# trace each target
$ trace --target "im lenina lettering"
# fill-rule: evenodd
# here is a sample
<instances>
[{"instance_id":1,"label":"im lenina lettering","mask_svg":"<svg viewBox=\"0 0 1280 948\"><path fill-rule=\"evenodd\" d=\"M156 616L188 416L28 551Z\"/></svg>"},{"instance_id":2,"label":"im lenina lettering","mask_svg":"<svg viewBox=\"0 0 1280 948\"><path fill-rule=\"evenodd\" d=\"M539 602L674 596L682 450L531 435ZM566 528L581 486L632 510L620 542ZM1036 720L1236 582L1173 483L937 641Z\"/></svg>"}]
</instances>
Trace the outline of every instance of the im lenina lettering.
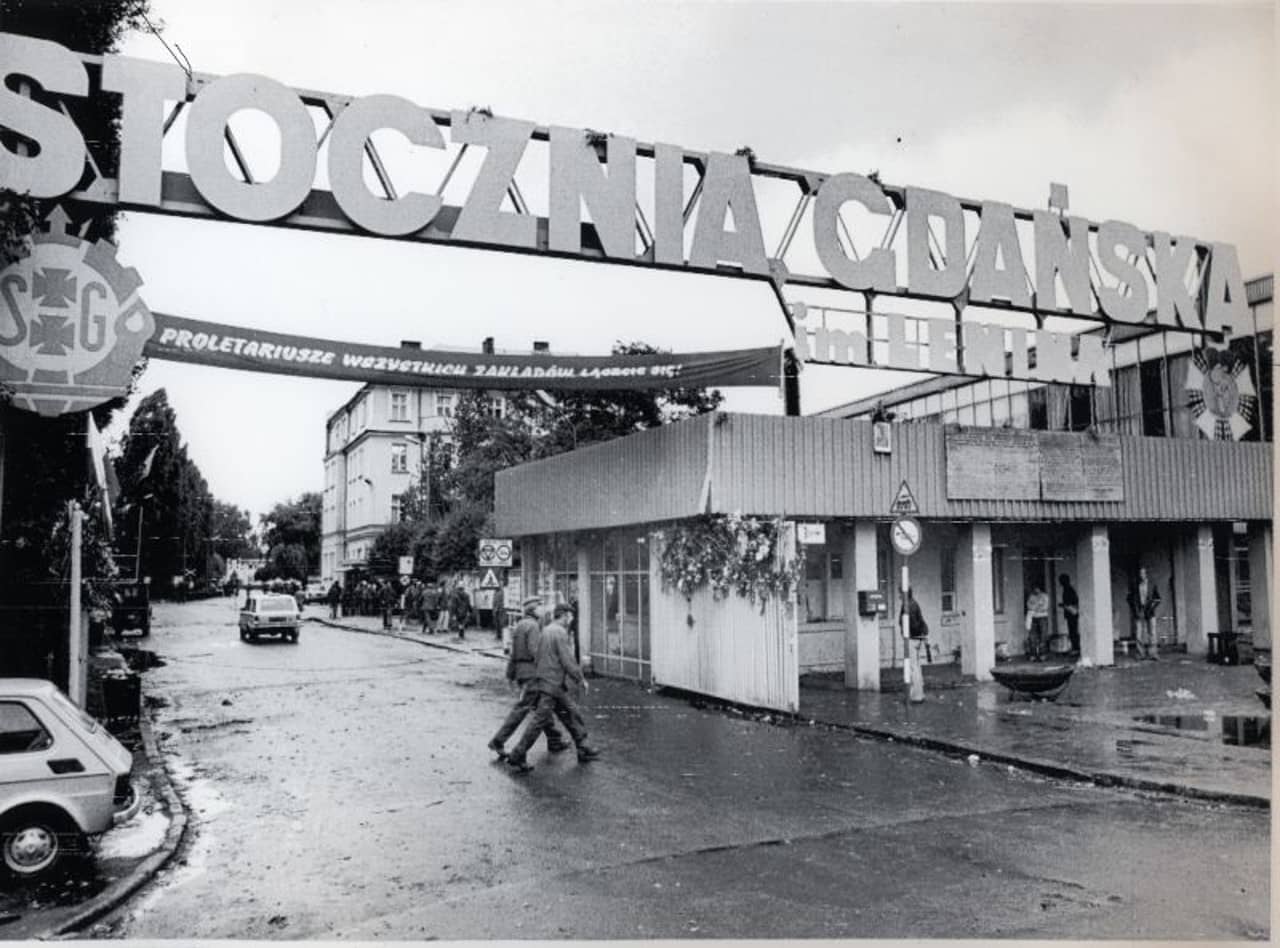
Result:
<instances>
[{"instance_id":1,"label":"im lenina lettering","mask_svg":"<svg viewBox=\"0 0 1280 948\"><path fill-rule=\"evenodd\" d=\"M1016 379L1111 387L1109 367L1110 356L1101 336L1085 334L1067 334L970 322L959 324L943 319L925 319L894 314L875 314L875 318L885 320L887 335L870 339L860 330L807 326L805 306L793 307L797 358L807 362ZM910 339L906 330L908 319L927 329L919 341ZM875 358L878 343L888 353L886 358Z\"/></svg>"},{"instance_id":2,"label":"im lenina lettering","mask_svg":"<svg viewBox=\"0 0 1280 948\"><path fill-rule=\"evenodd\" d=\"M948 194L919 188L887 189L869 176L805 174L805 190L813 197L812 230L815 251L832 282L843 288L1127 323L1144 322L1152 309L1159 326L1230 333L1248 311L1235 247L1141 229L1121 221L1092 222L1043 210L1024 212L991 200L972 205L978 216L971 268L966 265L965 205ZM654 204L652 246L641 256L634 241L638 142L619 135L598 136L573 128L551 127L546 232L534 216L501 210L501 204L536 127L534 123L472 111L449 114L452 143L483 146L485 158L462 206L445 216L441 196L409 191L391 200L371 193L362 173L363 151L373 132L393 129L418 146L445 149L445 136L429 110L396 95L372 95L352 100L334 117L328 136L327 170L334 201L354 227L390 237L428 232L435 240L572 255L582 254L582 207L588 208L603 258L716 273L725 264L748 276L787 282L787 267L766 256L751 162L745 155L704 154L701 192L688 257L685 253L683 173L687 152L672 144L653 145ZM184 144L191 182L206 204L235 220L268 222L290 217L313 192L319 148L313 120L299 93L267 77L240 73L202 84L190 104ZM89 95L87 68L75 52L49 41L0 32L0 125L37 143L30 155L0 149L0 179L7 188L41 198L59 198L78 187L85 167L85 140L69 115L10 90L11 77L25 77L50 94L74 98ZM186 101L188 78L178 66L115 55L102 56L101 88L120 96L122 108L118 203L143 208L162 205L161 153L166 100ZM280 171L269 181L248 183L233 176L223 159L224 130L232 114L247 109L262 111L279 127ZM838 240L838 214L850 202L889 222L901 210L907 225L905 285L898 285L898 251L889 246L861 247L851 256ZM1016 221L1019 214L1033 222L1033 266L1029 268ZM1197 288L1188 287L1185 275L1200 258L1208 259ZM1090 259L1115 282L1111 287L1090 279ZM936 257L929 246L936 224L943 230ZM1139 260L1149 266L1154 292L1152 299ZM1061 282L1067 305L1058 303L1057 283Z\"/></svg>"}]
</instances>

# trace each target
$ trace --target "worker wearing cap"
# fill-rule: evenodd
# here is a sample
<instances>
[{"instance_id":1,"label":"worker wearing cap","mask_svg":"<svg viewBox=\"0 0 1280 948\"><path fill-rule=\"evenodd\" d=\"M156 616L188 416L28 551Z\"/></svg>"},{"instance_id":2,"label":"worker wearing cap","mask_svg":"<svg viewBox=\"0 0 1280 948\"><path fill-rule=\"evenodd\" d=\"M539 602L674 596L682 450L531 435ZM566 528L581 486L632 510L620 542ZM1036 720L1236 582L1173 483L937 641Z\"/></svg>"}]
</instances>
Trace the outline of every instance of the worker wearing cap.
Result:
<instances>
[{"instance_id":1,"label":"worker wearing cap","mask_svg":"<svg viewBox=\"0 0 1280 948\"><path fill-rule=\"evenodd\" d=\"M599 752L588 744L585 722L567 688L568 681L572 679L587 691L587 684L581 669L575 660L563 619L572 612L572 607L562 603L554 607L552 621L534 638L536 662L534 677L528 689L537 695L533 716L519 740L508 756L508 762L520 772L532 769L525 758L544 725L557 716L573 738L579 762L587 762L599 756Z\"/></svg>"},{"instance_id":2,"label":"worker wearing cap","mask_svg":"<svg viewBox=\"0 0 1280 948\"><path fill-rule=\"evenodd\" d=\"M512 631L506 670L507 680L521 689L519 698L487 746L502 759L506 757L505 743L536 705L540 694L531 687L536 671L536 654L537 640L541 632L536 615L541 602L540 597L529 597L522 601L522 616ZM557 729L553 720L549 717L539 729L546 734L548 750L555 753L568 749L569 743Z\"/></svg>"}]
</instances>

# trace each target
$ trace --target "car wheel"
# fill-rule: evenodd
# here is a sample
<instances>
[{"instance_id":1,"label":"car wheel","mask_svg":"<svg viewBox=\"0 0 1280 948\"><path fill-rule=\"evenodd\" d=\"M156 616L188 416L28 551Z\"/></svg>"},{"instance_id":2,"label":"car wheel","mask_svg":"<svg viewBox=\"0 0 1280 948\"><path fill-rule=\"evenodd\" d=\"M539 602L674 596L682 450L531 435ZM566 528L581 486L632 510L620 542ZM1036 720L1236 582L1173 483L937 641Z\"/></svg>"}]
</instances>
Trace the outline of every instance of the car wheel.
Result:
<instances>
[{"instance_id":1,"label":"car wheel","mask_svg":"<svg viewBox=\"0 0 1280 948\"><path fill-rule=\"evenodd\" d=\"M243 642L248 640L248 634L245 629L241 628L239 631L240 640Z\"/></svg>"},{"instance_id":2,"label":"car wheel","mask_svg":"<svg viewBox=\"0 0 1280 948\"><path fill-rule=\"evenodd\" d=\"M289 636L291 642L296 644L299 639L299 632L295 630L296 631L291 632Z\"/></svg>"},{"instance_id":3,"label":"car wheel","mask_svg":"<svg viewBox=\"0 0 1280 948\"><path fill-rule=\"evenodd\" d=\"M10 819L0 831L0 858L8 875L21 880L32 880L49 875L76 846L77 833L70 831L68 818L39 812Z\"/></svg>"}]
</instances>

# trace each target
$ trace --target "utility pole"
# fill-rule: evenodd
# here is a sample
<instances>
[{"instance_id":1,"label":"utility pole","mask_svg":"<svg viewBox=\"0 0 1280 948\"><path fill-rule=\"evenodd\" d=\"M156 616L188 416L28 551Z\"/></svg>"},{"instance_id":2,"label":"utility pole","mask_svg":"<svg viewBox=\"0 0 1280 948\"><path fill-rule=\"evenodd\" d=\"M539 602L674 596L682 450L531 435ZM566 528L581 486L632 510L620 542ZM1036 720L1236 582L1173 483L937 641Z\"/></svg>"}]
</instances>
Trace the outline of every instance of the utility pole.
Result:
<instances>
[{"instance_id":1,"label":"utility pole","mask_svg":"<svg viewBox=\"0 0 1280 948\"><path fill-rule=\"evenodd\" d=\"M77 503L69 501L67 510L70 527L71 546L70 555L70 589L67 693L77 705L83 708L86 701L86 677L87 643L84 638L81 612L82 546L83 512Z\"/></svg>"}]
</instances>

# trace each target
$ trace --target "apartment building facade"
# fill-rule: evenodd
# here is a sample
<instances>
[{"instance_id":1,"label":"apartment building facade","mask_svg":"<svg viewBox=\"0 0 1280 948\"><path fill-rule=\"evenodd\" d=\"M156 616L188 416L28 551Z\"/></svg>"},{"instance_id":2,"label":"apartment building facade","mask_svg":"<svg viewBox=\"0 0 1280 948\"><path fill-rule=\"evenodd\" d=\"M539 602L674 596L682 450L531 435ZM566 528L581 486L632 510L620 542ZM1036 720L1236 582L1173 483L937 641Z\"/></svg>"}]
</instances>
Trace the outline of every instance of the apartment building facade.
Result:
<instances>
[{"instance_id":1,"label":"apartment building facade","mask_svg":"<svg viewBox=\"0 0 1280 948\"><path fill-rule=\"evenodd\" d=\"M463 393L459 390L366 385L327 418L322 519L321 575L324 582L341 581L348 571L366 566L374 541L389 525L400 521L404 497L425 469L431 477L429 447L433 439L450 445L454 412ZM490 396L490 411L504 414L508 403L500 394Z\"/></svg>"}]
</instances>

